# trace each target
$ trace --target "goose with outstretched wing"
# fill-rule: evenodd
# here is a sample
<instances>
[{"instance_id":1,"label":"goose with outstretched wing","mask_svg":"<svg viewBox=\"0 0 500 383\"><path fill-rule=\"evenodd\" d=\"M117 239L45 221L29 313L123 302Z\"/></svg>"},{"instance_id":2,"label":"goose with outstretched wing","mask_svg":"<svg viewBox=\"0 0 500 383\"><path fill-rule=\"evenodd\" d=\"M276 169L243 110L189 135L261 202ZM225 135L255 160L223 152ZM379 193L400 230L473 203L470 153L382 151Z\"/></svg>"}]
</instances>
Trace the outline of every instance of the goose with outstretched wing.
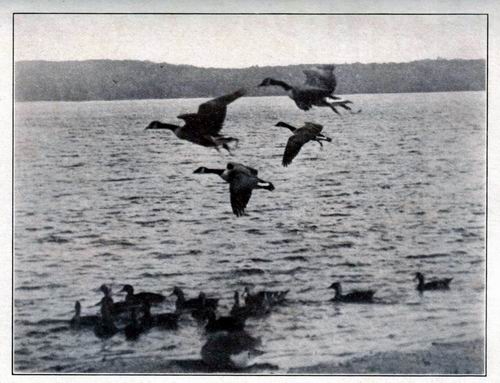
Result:
<instances>
[{"instance_id":1,"label":"goose with outstretched wing","mask_svg":"<svg viewBox=\"0 0 500 383\"><path fill-rule=\"evenodd\" d=\"M213 147L218 150L221 146L230 153L229 142L239 142L236 138L224 136L220 134L227 112L227 106L247 93L245 89L241 89L233 93L229 94L207 101L199 106L197 113L192 113L179 115L178 118L184 120L185 124L181 126L154 121L149 124L146 128L148 130L171 130L180 139L186 140L199 145L207 147Z\"/></svg>"}]
</instances>

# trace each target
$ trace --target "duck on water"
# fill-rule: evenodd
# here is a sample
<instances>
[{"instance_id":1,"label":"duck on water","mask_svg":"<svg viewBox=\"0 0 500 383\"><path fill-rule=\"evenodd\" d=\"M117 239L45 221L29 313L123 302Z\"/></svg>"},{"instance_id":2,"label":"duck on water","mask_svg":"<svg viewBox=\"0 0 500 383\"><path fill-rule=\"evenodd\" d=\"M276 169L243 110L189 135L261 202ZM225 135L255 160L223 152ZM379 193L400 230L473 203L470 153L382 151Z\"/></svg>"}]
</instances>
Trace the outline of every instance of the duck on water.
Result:
<instances>
[{"instance_id":1,"label":"duck on water","mask_svg":"<svg viewBox=\"0 0 500 383\"><path fill-rule=\"evenodd\" d=\"M274 185L270 182L265 181L257 177L258 171L250 167L234 162L229 162L226 167L226 169L211 169L204 167L200 167L193 172L196 174L217 174L224 180L230 184L230 201L233 213L238 217L244 215L246 207L250 199L254 189L264 189L270 191L274 190Z\"/></svg>"},{"instance_id":2,"label":"duck on water","mask_svg":"<svg viewBox=\"0 0 500 383\"><path fill-rule=\"evenodd\" d=\"M415 273L415 278L418 282L416 289L421 292L428 290L449 290L449 285L453 278L449 278L437 279L429 282L425 282L425 278L423 274L419 272Z\"/></svg>"},{"instance_id":3,"label":"duck on water","mask_svg":"<svg viewBox=\"0 0 500 383\"><path fill-rule=\"evenodd\" d=\"M335 296L330 300L334 302L355 303L373 303L373 297L376 291L370 290L355 290L351 292L346 294L342 294L342 288L340 282L335 282L330 285L329 289L335 289Z\"/></svg>"},{"instance_id":4,"label":"duck on water","mask_svg":"<svg viewBox=\"0 0 500 383\"><path fill-rule=\"evenodd\" d=\"M143 292L134 294L134 290L133 286L127 284L123 286L121 291L127 293L125 300L125 302L132 305L137 304L141 304L145 302L149 302L151 304L161 303L165 300L165 296L161 294L148 292Z\"/></svg>"},{"instance_id":5,"label":"duck on water","mask_svg":"<svg viewBox=\"0 0 500 383\"><path fill-rule=\"evenodd\" d=\"M97 315L81 316L81 304L78 300L75 303L75 314L73 317L70 321L70 327L75 329L79 329L81 327L86 327L95 326L99 319Z\"/></svg>"},{"instance_id":6,"label":"duck on water","mask_svg":"<svg viewBox=\"0 0 500 383\"><path fill-rule=\"evenodd\" d=\"M170 130L180 139L186 140L205 147L212 147L219 151L221 147L225 149L230 153L229 143L234 142L239 142L236 138L220 135L226 115L228 105L247 93L245 89L241 89L235 92L213 99L204 103L199 106L197 113L184 114L177 116L186 123L182 126L164 123L157 121L152 121L146 128L146 130Z\"/></svg>"}]
</instances>

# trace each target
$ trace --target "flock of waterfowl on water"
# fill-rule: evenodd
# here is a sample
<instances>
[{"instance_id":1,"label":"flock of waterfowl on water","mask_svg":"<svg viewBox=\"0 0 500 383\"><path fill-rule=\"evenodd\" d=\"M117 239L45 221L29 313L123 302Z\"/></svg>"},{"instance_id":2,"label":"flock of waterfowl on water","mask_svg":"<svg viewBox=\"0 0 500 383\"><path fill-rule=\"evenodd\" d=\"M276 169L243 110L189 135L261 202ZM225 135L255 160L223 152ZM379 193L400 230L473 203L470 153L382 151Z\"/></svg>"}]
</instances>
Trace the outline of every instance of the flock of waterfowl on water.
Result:
<instances>
[{"instance_id":1,"label":"flock of waterfowl on water","mask_svg":"<svg viewBox=\"0 0 500 383\"><path fill-rule=\"evenodd\" d=\"M175 312L152 313L151 307L165 302L168 298L161 294L145 292L135 293L132 285L125 285L122 290L126 295L123 301L113 302L110 286L102 285L99 290L105 295L99 303L100 315L81 316L81 302L75 303L75 314L70 323L72 328L91 327L99 338L109 338L122 331L128 340L137 340L141 334L153 328L175 331L179 326L179 318L183 315L191 315L209 335L201 350L202 361L214 371L247 367L250 357L260 354L259 339L252 336L245 331L246 320L251 317L264 317L271 313L274 307L285 303L288 291L262 291L254 293L246 286L240 298L240 293L235 290L233 306L227 314L221 316L218 312L219 298L208 297L202 292L195 298L186 299L182 288L174 287L171 295L176 297ZM222 136L221 131L226 115L228 105L246 94L246 90L242 90L207 101L199 106L197 113L179 115L178 118L184 120L184 125L180 126L156 121L151 122L146 129L169 129L179 138L206 147L212 147L219 151L221 147L231 153L231 143L238 143L238 138ZM306 111L314 107L328 107L338 114L338 106L355 114L348 105L352 102L334 95L336 84L333 65L324 65L310 70L305 70L306 80L304 86L292 86L282 81L270 78L265 78L259 86L277 86L282 87L300 109ZM236 162L229 162L225 168L211 169L203 166L196 169L194 174L216 174L229 184L230 198L233 213L238 217L245 214L245 210L254 189L274 190L274 184L259 178L257 170ZM299 128L280 120L275 126L288 128L292 133L286 145L282 161L283 166L289 166L305 144L310 141L320 143L333 141L322 133L323 126L309 121ZM374 290L360 291L356 290L343 294L340 281L329 286L335 293L331 301L341 303L376 303ZM422 273L416 273L415 278L418 282L416 289L420 292L428 290L448 290L451 278L426 282Z\"/></svg>"}]
</instances>

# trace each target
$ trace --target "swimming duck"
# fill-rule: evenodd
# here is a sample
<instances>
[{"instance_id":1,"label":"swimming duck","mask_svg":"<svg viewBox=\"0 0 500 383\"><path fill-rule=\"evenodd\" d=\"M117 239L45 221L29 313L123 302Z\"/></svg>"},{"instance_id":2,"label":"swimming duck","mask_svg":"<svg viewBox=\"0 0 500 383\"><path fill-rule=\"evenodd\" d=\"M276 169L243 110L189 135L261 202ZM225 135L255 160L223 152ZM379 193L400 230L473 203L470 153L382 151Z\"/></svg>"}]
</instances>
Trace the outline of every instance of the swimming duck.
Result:
<instances>
[{"instance_id":1,"label":"swimming duck","mask_svg":"<svg viewBox=\"0 0 500 383\"><path fill-rule=\"evenodd\" d=\"M205 327L206 332L228 331L229 332L242 331L245 326L245 319L241 317L231 316L222 316L217 318L214 310L209 310L207 314L208 316L208 322Z\"/></svg>"},{"instance_id":2,"label":"swimming duck","mask_svg":"<svg viewBox=\"0 0 500 383\"><path fill-rule=\"evenodd\" d=\"M213 298L206 298L206 296L202 291L198 297L186 300L183 291L179 287L175 286L172 295L176 295L177 298L176 303L176 310L189 310L198 309L202 308L209 307L215 310L217 307L219 299Z\"/></svg>"},{"instance_id":3,"label":"swimming duck","mask_svg":"<svg viewBox=\"0 0 500 383\"><path fill-rule=\"evenodd\" d=\"M116 334L118 330L114 323L112 313L112 300L108 299L106 297L101 300L101 308L100 310L101 316L95 324L94 328L94 332L97 337L102 338L109 338Z\"/></svg>"},{"instance_id":4,"label":"swimming duck","mask_svg":"<svg viewBox=\"0 0 500 383\"><path fill-rule=\"evenodd\" d=\"M259 317L264 316L270 314L271 310L271 306L267 299L264 299L260 301L252 301L251 303L240 306L239 293L240 292L236 291L234 293L234 303L231 309L230 314L231 316L240 318L245 319L249 317Z\"/></svg>"},{"instance_id":5,"label":"swimming duck","mask_svg":"<svg viewBox=\"0 0 500 383\"><path fill-rule=\"evenodd\" d=\"M288 139L282 161L282 165L287 167L299 153L303 145L310 141L318 142L322 146L322 141L332 142L331 138L327 137L321 133L323 126L316 123L306 122L304 126L300 128L296 128L284 122L279 121L275 126L288 128L294 134Z\"/></svg>"},{"instance_id":6,"label":"swimming duck","mask_svg":"<svg viewBox=\"0 0 500 383\"><path fill-rule=\"evenodd\" d=\"M288 95L295 103L299 109L306 111L310 110L313 106L322 107L330 107L335 113L340 114L334 106L341 106L343 107L352 102L348 100L336 99L331 95L332 92L328 89L326 89L308 86L292 86L283 81L270 78L265 78L259 86L259 87L270 86L278 86L284 89Z\"/></svg>"},{"instance_id":7,"label":"swimming duck","mask_svg":"<svg viewBox=\"0 0 500 383\"><path fill-rule=\"evenodd\" d=\"M373 296L376 292L371 290L361 291L356 290L344 295L342 294L342 290L340 282L335 282L328 288L335 289L335 297L331 300L336 302L355 303L373 303Z\"/></svg>"},{"instance_id":8,"label":"swimming duck","mask_svg":"<svg viewBox=\"0 0 500 383\"><path fill-rule=\"evenodd\" d=\"M211 169L204 167L200 167L193 172L196 174L217 174L224 180L230 184L230 200L233 212L237 217L242 216L249 201L253 190L256 189L274 190L274 185L270 182L265 181L257 177L258 171L250 167L234 162L229 162L226 167L226 169Z\"/></svg>"},{"instance_id":9,"label":"swimming duck","mask_svg":"<svg viewBox=\"0 0 500 383\"><path fill-rule=\"evenodd\" d=\"M231 370L238 370L250 367L254 357L264 353L257 348L260 344L260 339L254 338L243 330L238 332L217 332L210 335L207 341L203 346L201 350L202 361L210 368L216 371Z\"/></svg>"},{"instance_id":10,"label":"swimming duck","mask_svg":"<svg viewBox=\"0 0 500 383\"><path fill-rule=\"evenodd\" d=\"M121 291L127 293L125 301L130 304L141 304L145 302L148 302L152 304L159 303L163 302L165 300L165 296L157 293L145 292L134 294L134 289L131 285L127 284L123 286Z\"/></svg>"},{"instance_id":11,"label":"swimming duck","mask_svg":"<svg viewBox=\"0 0 500 383\"><path fill-rule=\"evenodd\" d=\"M185 114L179 115L178 118L184 120L185 124L181 126L154 121L149 124L146 128L147 130L154 129L164 129L171 130L177 137L205 147L213 147L219 151L221 146L229 152L231 151L227 143L234 142L238 142L238 139L224 136L220 134L226 116L227 106L234 101L246 94L246 89L241 89L236 92L213 99L200 105L197 113Z\"/></svg>"},{"instance_id":12,"label":"swimming duck","mask_svg":"<svg viewBox=\"0 0 500 383\"><path fill-rule=\"evenodd\" d=\"M70 321L70 326L73 328L77 329L81 327L82 326L95 326L98 320L98 316L96 315L85 316L81 316L81 305L79 301L75 301L75 314L71 320Z\"/></svg>"},{"instance_id":13,"label":"swimming duck","mask_svg":"<svg viewBox=\"0 0 500 383\"><path fill-rule=\"evenodd\" d=\"M142 326L145 328L159 327L163 329L178 329L178 320L179 316L175 313L163 313L152 315L150 310L151 304L147 301L143 303L143 316L141 322Z\"/></svg>"},{"instance_id":14,"label":"swimming duck","mask_svg":"<svg viewBox=\"0 0 500 383\"><path fill-rule=\"evenodd\" d=\"M118 302L114 302L112 297L111 288L104 284L102 284L99 289L104 295L104 296L98 304L102 307L103 302L107 302L112 315L114 316L126 313L130 310L131 304L125 301Z\"/></svg>"},{"instance_id":15,"label":"swimming duck","mask_svg":"<svg viewBox=\"0 0 500 383\"><path fill-rule=\"evenodd\" d=\"M447 290L449 289L449 285L453 278L446 278L438 280L434 280L429 282L425 282L424 276L422 273L418 272L415 275L415 279L419 280L418 281L417 290L421 291L430 290Z\"/></svg>"}]
</instances>

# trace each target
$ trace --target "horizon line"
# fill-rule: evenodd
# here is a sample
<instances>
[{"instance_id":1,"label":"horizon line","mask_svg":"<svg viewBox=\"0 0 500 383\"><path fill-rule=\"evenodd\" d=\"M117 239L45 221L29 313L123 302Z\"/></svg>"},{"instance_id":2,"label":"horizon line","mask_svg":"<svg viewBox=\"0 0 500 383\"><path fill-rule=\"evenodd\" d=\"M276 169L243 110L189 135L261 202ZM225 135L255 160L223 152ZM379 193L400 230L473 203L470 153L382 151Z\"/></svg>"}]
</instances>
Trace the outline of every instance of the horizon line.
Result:
<instances>
[{"instance_id":1,"label":"horizon line","mask_svg":"<svg viewBox=\"0 0 500 383\"><path fill-rule=\"evenodd\" d=\"M159 65L186 66L207 69L241 69L275 67L302 66L308 66L332 64L337 66L348 65L369 65L376 64L374 65L393 64L406 64L424 61L486 61L486 58L450 58L438 57L436 58L428 58L397 62L393 61L375 62L360 62L328 63L309 63L291 64L261 65L253 65L241 67L224 67L202 66L191 64L179 64L167 62L158 62L149 60L131 59L109 59L105 58L95 59L82 59L54 60L40 59L20 60L14 61L14 64L32 62L63 63L77 63L101 61L124 62L135 62L150 63Z\"/></svg>"}]
</instances>

